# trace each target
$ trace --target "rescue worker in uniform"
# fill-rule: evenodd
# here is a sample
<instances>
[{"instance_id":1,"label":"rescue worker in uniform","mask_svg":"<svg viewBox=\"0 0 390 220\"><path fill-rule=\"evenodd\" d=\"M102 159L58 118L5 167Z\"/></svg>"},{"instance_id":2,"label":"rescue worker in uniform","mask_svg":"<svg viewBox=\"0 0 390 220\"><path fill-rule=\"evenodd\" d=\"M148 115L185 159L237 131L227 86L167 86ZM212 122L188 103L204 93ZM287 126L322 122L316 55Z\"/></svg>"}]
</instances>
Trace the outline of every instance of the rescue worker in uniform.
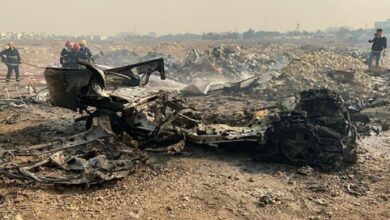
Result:
<instances>
[{"instance_id":1,"label":"rescue worker in uniform","mask_svg":"<svg viewBox=\"0 0 390 220\"><path fill-rule=\"evenodd\" d=\"M71 56L70 54L70 59L69 63L70 69L80 69L80 64L77 63L77 59L80 59L81 55L80 57L80 45L76 43L77 44L73 44L72 51Z\"/></svg>"},{"instance_id":2,"label":"rescue worker in uniform","mask_svg":"<svg viewBox=\"0 0 390 220\"><path fill-rule=\"evenodd\" d=\"M8 69L6 78L6 82L9 82L13 71L15 72L16 83L20 81L19 77L20 75L20 71L19 66L21 63L21 58L18 50L14 47L13 43L10 42L8 45L8 48L4 50L0 53L1 55L4 59Z\"/></svg>"},{"instance_id":3,"label":"rescue worker in uniform","mask_svg":"<svg viewBox=\"0 0 390 220\"><path fill-rule=\"evenodd\" d=\"M79 42L80 48L80 52L79 50L80 55L80 59L83 59L89 62L93 63L93 56L90 50L87 46L87 42L86 40L82 40Z\"/></svg>"},{"instance_id":4,"label":"rescue worker in uniform","mask_svg":"<svg viewBox=\"0 0 390 220\"><path fill-rule=\"evenodd\" d=\"M73 43L69 41L68 40L65 44L65 47L62 49L60 58L60 62L63 68L70 69L71 67L71 66L70 62L73 55Z\"/></svg>"}]
</instances>

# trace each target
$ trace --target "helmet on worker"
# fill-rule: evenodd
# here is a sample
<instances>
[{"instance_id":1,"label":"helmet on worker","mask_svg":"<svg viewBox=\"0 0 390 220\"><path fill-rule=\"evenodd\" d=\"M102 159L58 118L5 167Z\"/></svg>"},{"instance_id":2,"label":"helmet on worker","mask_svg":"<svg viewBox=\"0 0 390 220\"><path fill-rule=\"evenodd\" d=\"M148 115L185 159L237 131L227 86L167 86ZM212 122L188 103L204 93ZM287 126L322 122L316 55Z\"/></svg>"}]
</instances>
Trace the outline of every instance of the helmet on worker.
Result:
<instances>
[{"instance_id":1,"label":"helmet on worker","mask_svg":"<svg viewBox=\"0 0 390 220\"><path fill-rule=\"evenodd\" d=\"M84 40L80 40L79 45L82 47L87 46L87 41L83 39Z\"/></svg>"},{"instance_id":2,"label":"helmet on worker","mask_svg":"<svg viewBox=\"0 0 390 220\"><path fill-rule=\"evenodd\" d=\"M6 50L10 48L8 44L7 44L5 45L4 46L5 51Z\"/></svg>"},{"instance_id":3,"label":"helmet on worker","mask_svg":"<svg viewBox=\"0 0 390 220\"><path fill-rule=\"evenodd\" d=\"M78 52L80 49L80 45L76 43L77 44L74 44L72 49L74 50L72 51Z\"/></svg>"}]
</instances>

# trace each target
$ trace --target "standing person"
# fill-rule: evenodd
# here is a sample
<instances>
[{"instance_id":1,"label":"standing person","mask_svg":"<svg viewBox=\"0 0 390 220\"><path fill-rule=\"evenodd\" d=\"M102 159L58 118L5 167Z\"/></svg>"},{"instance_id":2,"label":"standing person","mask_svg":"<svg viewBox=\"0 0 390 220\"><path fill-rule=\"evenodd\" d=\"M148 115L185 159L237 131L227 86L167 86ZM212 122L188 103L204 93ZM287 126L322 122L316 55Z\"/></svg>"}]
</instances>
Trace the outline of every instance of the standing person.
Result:
<instances>
[{"instance_id":1,"label":"standing person","mask_svg":"<svg viewBox=\"0 0 390 220\"><path fill-rule=\"evenodd\" d=\"M20 81L19 77L20 75L20 71L19 66L21 63L21 58L18 50L15 48L13 43L11 41L8 45L7 49L4 50L0 53L1 55L4 59L8 69L6 78L6 82L9 82L13 71L15 72L16 83Z\"/></svg>"},{"instance_id":2,"label":"standing person","mask_svg":"<svg viewBox=\"0 0 390 220\"><path fill-rule=\"evenodd\" d=\"M368 63L368 68L371 68L372 64L372 61L375 57L376 59L376 54L374 50L373 52L373 43L377 38L377 32L375 32L373 39L369 39L368 42L372 44L371 49L371 51L368 58L367 65Z\"/></svg>"},{"instance_id":3,"label":"standing person","mask_svg":"<svg viewBox=\"0 0 390 220\"><path fill-rule=\"evenodd\" d=\"M80 48L80 52L79 50L80 56L80 58L92 63L93 63L93 56L90 50L87 46L87 42L86 40L82 40L79 42Z\"/></svg>"},{"instance_id":4,"label":"standing person","mask_svg":"<svg viewBox=\"0 0 390 220\"><path fill-rule=\"evenodd\" d=\"M62 67L67 69L71 68L70 62L73 55L73 42L69 41L68 40L65 44L65 47L62 49L60 58L60 62L62 66Z\"/></svg>"},{"instance_id":5,"label":"standing person","mask_svg":"<svg viewBox=\"0 0 390 220\"><path fill-rule=\"evenodd\" d=\"M71 53L69 64L71 69L80 69L80 64L77 63L77 59L80 59L80 45L76 43L75 43L72 48L72 55Z\"/></svg>"},{"instance_id":6,"label":"standing person","mask_svg":"<svg viewBox=\"0 0 390 220\"><path fill-rule=\"evenodd\" d=\"M387 47L387 41L386 37L383 36L383 30L381 29L377 29L375 36L372 40L369 40L369 43L372 43L372 49L369 58L368 63L368 67L371 68L373 59L375 58L376 66L379 66L382 54Z\"/></svg>"}]
</instances>

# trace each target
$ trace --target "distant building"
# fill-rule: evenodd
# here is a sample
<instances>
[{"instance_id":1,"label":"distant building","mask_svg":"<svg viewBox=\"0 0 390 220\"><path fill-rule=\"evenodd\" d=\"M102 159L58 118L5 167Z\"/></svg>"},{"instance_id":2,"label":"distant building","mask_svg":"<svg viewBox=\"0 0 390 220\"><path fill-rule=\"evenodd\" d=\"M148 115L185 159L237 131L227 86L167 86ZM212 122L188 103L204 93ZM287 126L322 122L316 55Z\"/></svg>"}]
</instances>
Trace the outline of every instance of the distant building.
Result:
<instances>
[{"instance_id":1,"label":"distant building","mask_svg":"<svg viewBox=\"0 0 390 220\"><path fill-rule=\"evenodd\" d=\"M385 20L387 21L383 21L375 22L375 28L381 28L388 32L390 32L390 19Z\"/></svg>"}]
</instances>

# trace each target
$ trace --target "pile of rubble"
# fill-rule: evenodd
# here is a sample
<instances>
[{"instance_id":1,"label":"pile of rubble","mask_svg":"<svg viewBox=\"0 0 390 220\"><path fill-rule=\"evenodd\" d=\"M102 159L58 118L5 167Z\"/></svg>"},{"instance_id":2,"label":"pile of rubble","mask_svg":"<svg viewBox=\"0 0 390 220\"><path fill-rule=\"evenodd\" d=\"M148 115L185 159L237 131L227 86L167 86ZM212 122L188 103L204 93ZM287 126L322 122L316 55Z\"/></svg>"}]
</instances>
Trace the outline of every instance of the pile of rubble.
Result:
<instances>
[{"instance_id":1,"label":"pile of rubble","mask_svg":"<svg viewBox=\"0 0 390 220\"><path fill-rule=\"evenodd\" d=\"M240 92L244 92L271 100L278 100L281 98L290 96L304 90L313 89L329 88L338 92L346 99L366 99L379 96L380 97L384 96L388 93L387 80L381 76L375 76L366 70L366 65L359 59L354 58L350 56L339 55L328 51L321 50L303 55L299 58L294 58L290 63L280 70L269 71L244 80L219 86L213 85L217 90L222 88L226 91Z\"/></svg>"},{"instance_id":2,"label":"pile of rubble","mask_svg":"<svg viewBox=\"0 0 390 220\"><path fill-rule=\"evenodd\" d=\"M169 78L185 83L193 83L194 80L202 82L225 81L229 81L242 79L249 75L257 73L262 73L274 69L280 69L294 57L293 53L277 44L271 44L258 48L254 51L244 46L233 45L219 46L210 48L203 51L199 49L195 48L189 50L184 57L176 57L170 54L166 54L155 52L149 52L144 55L136 54L135 52L127 50L119 50L107 53L102 53L96 57L96 62L100 64L111 66L119 66L131 63L142 62L147 60L164 57L166 71Z\"/></svg>"},{"instance_id":3,"label":"pile of rubble","mask_svg":"<svg viewBox=\"0 0 390 220\"><path fill-rule=\"evenodd\" d=\"M357 58L362 60L366 63L370 53L368 50L357 47L334 47L336 48L331 48L331 51L336 53L340 55L350 56L354 58Z\"/></svg>"},{"instance_id":4,"label":"pile of rubble","mask_svg":"<svg viewBox=\"0 0 390 220\"><path fill-rule=\"evenodd\" d=\"M219 46L202 52L197 49L193 49L188 52L178 70L173 70L178 73L174 75L181 81L186 82L193 82L194 79L206 81L210 82L210 79L218 79L218 81L225 80L225 81L238 80L243 78L249 74L266 72L272 69L277 69L283 66L292 56L290 53L284 52L280 47L274 46L267 47L254 52L248 52L248 49L237 46Z\"/></svg>"},{"instance_id":5,"label":"pile of rubble","mask_svg":"<svg viewBox=\"0 0 390 220\"><path fill-rule=\"evenodd\" d=\"M253 78L257 78L258 82L250 83L251 88L239 86L242 92L247 92L270 100L274 100L294 94L304 90L311 89L329 88L338 92L345 98L366 98L384 95L388 93L387 80L380 76L368 72L362 56L366 54L360 50L342 50L338 48L325 49L321 47L305 46L300 47L276 44L263 44L251 49L245 45L222 45L202 50L195 48L189 49L184 57L176 57L170 54L151 52L142 55L126 50L115 51L104 54L97 59L97 63L114 66L122 65L129 63L141 62L159 57L164 57L165 71L169 79L188 84L194 84L201 88L199 94L203 94L207 84L211 85L210 92L214 89L218 90L235 85L245 83L249 80L253 82ZM217 85L227 83L229 85Z\"/></svg>"},{"instance_id":6,"label":"pile of rubble","mask_svg":"<svg viewBox=\"0 0 390 220\"><path fill-rule=\"evenodd\" d=\"M322 51L305 55L299 59L294 60L281 70L281 75L269 84L267 92L269 94L289 94L308 89L317 88L329 88L339 92L345 97L352 98L367 98L368 95L378 95L386 91L378 91L378 82L365 72L366 68L365 64L361 60L348 56L338 55L331 52ZM385 84L381 84L382 88L386 85Z\"/></svg>"}]
</instances>

